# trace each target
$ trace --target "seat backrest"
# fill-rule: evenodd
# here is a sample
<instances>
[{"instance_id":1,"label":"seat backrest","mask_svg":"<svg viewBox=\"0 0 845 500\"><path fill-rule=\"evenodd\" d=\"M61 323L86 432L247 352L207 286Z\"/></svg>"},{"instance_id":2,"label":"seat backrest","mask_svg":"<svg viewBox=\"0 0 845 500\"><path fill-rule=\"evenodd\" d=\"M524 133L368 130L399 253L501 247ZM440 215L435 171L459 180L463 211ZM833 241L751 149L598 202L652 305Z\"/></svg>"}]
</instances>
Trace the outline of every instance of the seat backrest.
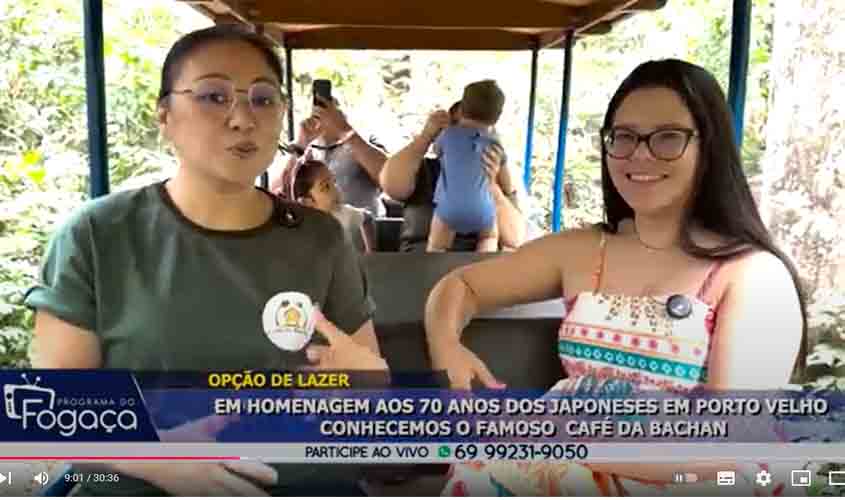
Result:
<instances>
[{"instance_id":1,"label":"seat backrest","mask_svg":"<svg viewBox=\"0 0 845 500\"><path fill-rule=\"evenodd\" d=\"M401 218L403 213L404 206L402 202L396 201L385 196L381 198L383 204L385 208L385 216L393 218Z\"/></svg>"},{"instance_id":2,"label":"seat backrest","mask_svg":"<svg viewBox=\"0 0 845 500\"><path fill-rule=\"evenodd\" d=\"M381 252L395 252L399 251L401 230L404 219L395 217L379 217L374 219L376 234L376 251Z\"/></svg>"},{"instance_id":3,"label":"seat backrest","mask_svg":"<svg viewBox=\"0 0 845 500\"><path fill-rule=\"evenodd\" d=\"M495 258L496 254L458 253L426 254L414 253L373 253L362 257L372 297L376 305L375 324L380 346L392 370L400 372L431 371L431 366L427 351L424 326L424 307L430 291L439 280L453 269L488 258ZM548 388L563 376L557 353L557 333L564 308L560 299L508 308L485 315L472 321L463 334L463 342L484 361L494 374L511 388Z\"/></svg>"}]
</instances>

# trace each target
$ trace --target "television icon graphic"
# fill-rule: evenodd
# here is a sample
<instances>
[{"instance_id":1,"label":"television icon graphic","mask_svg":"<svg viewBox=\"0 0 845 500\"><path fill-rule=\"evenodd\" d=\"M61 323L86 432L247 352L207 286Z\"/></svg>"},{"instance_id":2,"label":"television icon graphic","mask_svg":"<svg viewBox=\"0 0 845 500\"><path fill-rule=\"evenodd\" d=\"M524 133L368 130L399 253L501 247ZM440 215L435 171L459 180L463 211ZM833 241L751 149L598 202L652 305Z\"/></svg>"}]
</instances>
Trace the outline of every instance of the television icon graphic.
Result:
<instances>
[{"instance_id":1,"label":"television icon graphic","mask_svg":"<svg viewBox=\"0 0 845 500\"><path fill-rule=\"evenodd\" d=\"M40 403L47 409L52 409L55 401L55 391L49 388L41 387L37 385L40 380L40 376L36 378L35 383L30 383L25 374L21 374L26 384L5 384L3 388L5 407L5 411L8 418L18 420L22 419L23 410L25 403L27 406Z\"/></svg>"},{"instance_id":2,"label":"television icon graphic","mask_svg":"<svg viewBox=\"0 0 845 500\"><path fill-rule=\"evenodd\" d=\"M736 475L735 471L719 471L717 475L717 484L720 486L734 486L736 479Z\"/></svg>"}]
</instances>

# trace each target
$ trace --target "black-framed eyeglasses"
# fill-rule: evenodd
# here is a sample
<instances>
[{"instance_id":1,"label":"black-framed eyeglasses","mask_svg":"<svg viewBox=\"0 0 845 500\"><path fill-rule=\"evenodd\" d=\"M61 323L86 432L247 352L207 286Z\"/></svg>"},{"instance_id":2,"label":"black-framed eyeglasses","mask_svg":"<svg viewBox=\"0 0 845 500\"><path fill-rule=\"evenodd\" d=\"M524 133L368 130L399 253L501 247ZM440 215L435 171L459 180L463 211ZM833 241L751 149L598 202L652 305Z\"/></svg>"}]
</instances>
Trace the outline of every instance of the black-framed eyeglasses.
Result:
<instances>
[{"instance_id":1,"label":"black-framed eyeglasses","mask_svg":"<svg viewBox=\"0 0 845 500\"><path fill-rule=\"evenodd\" d=\"M605 152L612 158L621 160L628 159L634 154L640 143L645 142L652 156L658 160L671 161L679 159L685 152L692 138L698 136L698 132L688 128L664 128L653 131L647 134L640 134L627 128L618 127L602 131L602 140Z\"/></svg>"},{"instance_id":2,"label":"black-framed eyeglasses","mask_svg":"<svg viewBox=\"0 0 845 500\"><path fill-rule=\"evenodd\" d=\"M268 82L261 81L253 83L248 89L238 89L232 81L220 78L206 78L195 82L190 88L173 90L166 94L183 95L190 95L197 104L208 111L223 114L228 114L234 109L238 94L245 94L252 113L259 117L272 117L277 118L281 116L285 105L285 99L279 87Z\"/></svg>"}]
</instances>

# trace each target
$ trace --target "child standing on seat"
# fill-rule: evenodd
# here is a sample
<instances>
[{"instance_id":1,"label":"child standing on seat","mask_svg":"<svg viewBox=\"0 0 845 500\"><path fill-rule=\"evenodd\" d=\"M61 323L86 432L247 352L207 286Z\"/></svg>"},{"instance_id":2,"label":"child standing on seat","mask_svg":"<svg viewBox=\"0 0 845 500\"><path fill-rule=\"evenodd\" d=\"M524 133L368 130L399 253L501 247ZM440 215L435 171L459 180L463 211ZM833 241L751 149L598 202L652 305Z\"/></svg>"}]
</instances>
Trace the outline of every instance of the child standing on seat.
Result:
<instances>
[{"instance_id":1,"label":"child standing on seat","mask_svg":"<svg viewBox=\"0 0 845 500\"><path fill-rule=\"evenodd\" d=\"M373 218L368 211L342 203L341 194L337 186L334 175L325 163L310 159L306 159L296 163L284 172L285 179L284 186L278 193L284 198L331 214L340 222L346 235L360 253L368 253L374 251L375 241L375 224Z\"/></svg>"},{"instance_id":2,"label":"child standing on seat","mask_svg":"<svg viewBox=\"0 0 845 500\"><path fill-rule=\"evenodd\" d=\"M484 80L465 86L460 106L460 118L456 124L445 129L435 141L435 148L442 164L434 195L435 206L430 228L427 248L428 252L443 252L451 247L456 233L478 233L477 252L492 252L498 250L498 233L495 204L489 188L489 180L482 161L483 152L490 144L499 144L492 130L501 114L505 98L503 93L494 80Z\"/></svg>"}]
</instances>

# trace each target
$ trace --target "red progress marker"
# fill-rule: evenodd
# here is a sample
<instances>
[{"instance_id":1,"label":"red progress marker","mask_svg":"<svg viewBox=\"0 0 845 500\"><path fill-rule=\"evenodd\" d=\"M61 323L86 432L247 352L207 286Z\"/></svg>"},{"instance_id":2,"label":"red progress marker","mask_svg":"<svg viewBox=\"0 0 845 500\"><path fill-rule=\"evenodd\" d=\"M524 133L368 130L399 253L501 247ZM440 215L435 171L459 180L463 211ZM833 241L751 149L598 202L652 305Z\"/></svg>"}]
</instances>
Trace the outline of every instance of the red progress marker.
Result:
<instances>
[{"instance_id":1,"label":"red progress marker","mask_svg":"<svg viewBox=\"0 0 845 500\"><path fill-rule=\"evenodd\" d=\"M16 461L39 460L101 460L105 461L116 460L181 460L200 461L205 460L209 461L232 460L241 460L240 456L218 456L216 457L202 456L193 457L187 456L96 456L1 456L0 461L12 460Z\"/></svg>"}]
</instances>

